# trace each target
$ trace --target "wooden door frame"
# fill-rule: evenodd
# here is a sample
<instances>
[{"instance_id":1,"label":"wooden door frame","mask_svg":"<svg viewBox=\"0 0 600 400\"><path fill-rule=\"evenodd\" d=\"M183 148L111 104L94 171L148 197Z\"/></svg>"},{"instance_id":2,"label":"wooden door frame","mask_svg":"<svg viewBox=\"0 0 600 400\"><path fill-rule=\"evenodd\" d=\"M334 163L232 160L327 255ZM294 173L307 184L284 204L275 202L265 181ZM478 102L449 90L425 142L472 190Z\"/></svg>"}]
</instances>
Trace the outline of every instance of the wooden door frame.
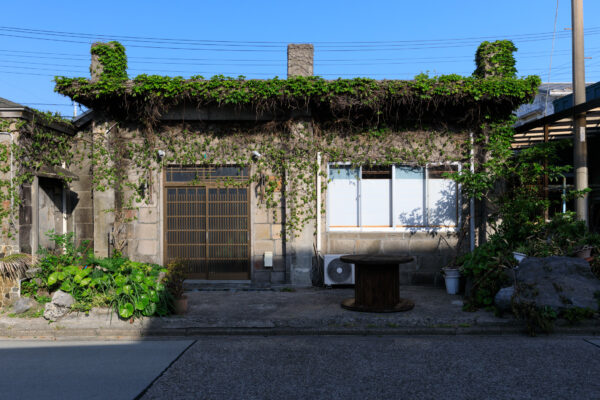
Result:
<instances>
[{"instance_id":1,"label":"wooden door frame","mask_svg":"<svg viewBox=\"0 0 600 400\"><path fill-rule=\"evenodd\" d=\"M202 187L206 188L205 231L208 233L208 189L216 188L220 189L223 188L227 189L227 187L218 184L217 182L205 181L201 183L175 182L167 182L167 173L168 165L162 169L162 183L161 188L162 192L163 224L163 230L162 234L163 240L163 258L165 265L168 261L168 244L167 237L168 227L167 204L167 189L184 187L197 188ZM247 205L246 209L247 227L247 245L248 249L247 262L247 267L244 278L236 274L232 277L228 277L229 274L224 273L213 278L210 277L208 269L204 278L192 277L188 279L223 280L250 280L252 271L252 239L251 204L251 185L243 187L247 190ZM206 248L205 257L208 258L208 235L205 244Z\"/></svg>"}]
</instances>

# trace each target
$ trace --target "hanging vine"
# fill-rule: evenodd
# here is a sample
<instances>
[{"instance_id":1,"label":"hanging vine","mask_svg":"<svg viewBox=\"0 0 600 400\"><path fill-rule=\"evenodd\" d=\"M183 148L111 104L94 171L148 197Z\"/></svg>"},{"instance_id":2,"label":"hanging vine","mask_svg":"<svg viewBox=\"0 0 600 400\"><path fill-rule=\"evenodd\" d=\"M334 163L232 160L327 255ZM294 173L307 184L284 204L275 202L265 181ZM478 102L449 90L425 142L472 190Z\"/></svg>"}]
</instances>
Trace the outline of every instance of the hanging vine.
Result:
<instances>
[{"instance_id":1,"label":"hanging vine","mask_svg":"<svg viewBox=\"0 0 600 400\"><path fill-rule=\"evenodd\" d=\"M77 155L72 148L72 137L66 134L61 133L51 127L55 125L71 126L69 122L56 115L32 110L31 120L10 119L0 120L0 131L8 132L13 136L10 142L0 143L0 173L4 176L0 181L0 224L2 228L1 234L3 238L12 239L17 231L16 215L23 200L22 185L31 183L37 171L43 167L52 167L71 164ZM70 177L64 177L65 181L70 181Z\"/></svg>"},{"instance_id":2,"label":"hanging vine","mask_svg":"<svg viewBox=\"0 0 600 400\"><path fill-rule=\"evenodd\" d=\"M118 128L109 134L97 132L91 157L94 170L93 183L97 191L113 188L124 196L119 206L126 210L133 209L146 199L153 177L167 165L205 165L234 164L242 167L252 165L252 173L246 182L222 180L222 185L255 184L260 185L264 206L276 212L281 208L279 188L285 188L286 229L291 236L315 217L316 175L325 173L316 162L316 154L321 153L324 162L349 162L356 165L385 165L398 164L423 165L429 162L465 161L468 149L467 132L473 131L481 137L490 131L486 127L499 121L503 123L517 106L532 99L540 83L539 77L516 78L506 54L512 57L511 42L503 41L482 45L477 58L502 71L465 77L457 75L431 77L423 73L411 81L377 80L364 78L327 80L317 77L296 77L288 79L248 80L244 77L230 78L219 75L207 80L198 75L190 78L141 75L131 80L126 80L126 58L116 42L105 47L95 44L95 52L102 55L100 62L111 67L96 83L83 78L55 77L56 91L105 115L107 121L118 121ZM186 110L224 108L234 112L252 112L258 117L256 121L220 123L163 123L160 119L171 110ZM158 160L156 150L164 150L167 156ZM252 150L262 154L259 159L252 159ZM261 116L272 121L267 123L258 121ZM293 112L300 117L289 117Z\"/></svg>"}]
</instances>

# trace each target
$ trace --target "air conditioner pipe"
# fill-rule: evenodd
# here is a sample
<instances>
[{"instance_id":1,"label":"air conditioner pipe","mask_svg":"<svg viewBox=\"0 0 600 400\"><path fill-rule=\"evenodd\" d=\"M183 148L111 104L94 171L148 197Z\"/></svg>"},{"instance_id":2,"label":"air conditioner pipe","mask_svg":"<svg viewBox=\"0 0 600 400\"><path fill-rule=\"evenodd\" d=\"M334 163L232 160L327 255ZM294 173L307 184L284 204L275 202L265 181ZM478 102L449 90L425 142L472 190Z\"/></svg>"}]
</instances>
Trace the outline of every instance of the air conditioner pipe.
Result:
<instances>
[{"instance_id":1,"label":"air conditioner pipe","mask_svg":"<svg viewBox=\"0 0 600 400\"><path fill-rule=\"evenodd\" d=\"M321 173L320 175L321 167L321 153L317 151L317 164L318 166L316 180L316 199L317 203L316 208L316 246L317 256L321 254Z\"/></svg>"},{"instance_id":2,"label":"air conditioner pipe","mask_svg":"<svg viewBox=\"0 0 600 400\"><path fill-rule=\"evenodd\" d=\"M470 199L470 210L469 227L470 249L471 253L475 248L475 200L473 196ZM470 170L472 174L476 171L474 166L475 162L474 141L474 135L472 131L469 134L471 147L470 152Z\"/></svg>"}]
</instances>

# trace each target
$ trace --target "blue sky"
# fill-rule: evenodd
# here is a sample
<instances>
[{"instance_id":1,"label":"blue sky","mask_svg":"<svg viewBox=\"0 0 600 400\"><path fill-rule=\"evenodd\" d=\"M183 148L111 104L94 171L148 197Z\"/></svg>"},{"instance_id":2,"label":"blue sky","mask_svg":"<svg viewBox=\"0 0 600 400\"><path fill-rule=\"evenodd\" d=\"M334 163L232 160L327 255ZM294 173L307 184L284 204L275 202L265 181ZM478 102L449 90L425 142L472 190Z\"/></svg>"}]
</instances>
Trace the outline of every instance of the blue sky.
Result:
<instances>
[{"instance_id":1,"label":"blue sky","mask_svg":"<svg viewBox=\"0 0 600 400\"><path fill-rule=\"evenodd\" d=\"M474 54L479 41L511 38L520 50L516 54L518 75L538 74L547 82L553 43L554 22L557 4L555 0L514 0L492 1L473 0L369 1L306 0L301 2L271 1L122 1L82 2L58 1L7 2L3 7L0 25L0 97L41 109L72 116L73 108L69 99L53 93L53 75L89 77L89 47L93 41L119 39L127 48L130 78L143 73L177 76L201 75L208 77L217 74L253 78L286 77L286 43L315 43L315 74L330 79L363 76L379 79L410 79L422 71L434 75L454 73L469 76L474 69ZM571 82L570 33L570 0L559 0L555 42L550 80L554 82ZM600 81L600 0L584 0L586 57L586 82Z\"/></svg>"}]
</instances>

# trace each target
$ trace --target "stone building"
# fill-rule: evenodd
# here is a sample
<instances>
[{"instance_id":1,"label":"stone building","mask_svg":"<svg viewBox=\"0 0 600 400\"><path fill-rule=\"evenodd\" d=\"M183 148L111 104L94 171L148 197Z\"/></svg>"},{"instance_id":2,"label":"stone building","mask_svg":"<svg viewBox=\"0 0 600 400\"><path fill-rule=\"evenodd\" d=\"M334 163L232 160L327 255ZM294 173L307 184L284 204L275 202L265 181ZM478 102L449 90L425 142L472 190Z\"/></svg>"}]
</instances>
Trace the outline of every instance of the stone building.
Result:
<instances>
[{"instance_id":1,"label":"stone building","mask_svg":"<svg viewBox=\"0 0 600 400\"><path fill-rule=\"evenodd\" d=\"M0 178L5 183L2 188L3 210L9 212L2 220L2 247L0 253L11 254L20 252L32 254L40 247L52 247L53 245L46 233L52 231L58 234L73 232L75 223L74 209L81 210L86 206L74 190L83 194L91 192L89 186L81 186L78 175L66 169L65 165L47 160L34 154L18 151L26 147L25 142L31 141L31 135L49 135L57 138L58 142L67 142L76 135L76 128L66 121L51 117L22 105L0 98L0 146L6 158L2 160L2 170ZM83 238L88 237L81 230L78 235ZM15 190L15 194L11 195L9 190Z\"/></svg>"},{"instance_id":2,"label":"stone building","mask_svg":"<svg viewBox=\"0 0 600 400\"><path fill-rule=\"evenodd\" d=\"M468 144L483 115L508 116L517 105L531 97L534 89L523 97L507 95L499 99L465 97L460 104L454 99L416 95L405 102L394 100L393 81L353 81L358 91L372 87L390 98L376 110L353 89L332 99L314 93L326 81L294 78L313 75L313 45L289 45L288 50L288 82L309 95L297 96L290 89L274 97L251 104L234 104L219 100L197 101L200 96L209 96L194 84L214 89L217 96L231 86L242 85L235 95L242 97L252 90L282 83L215 78L211 80L140 76L131 81L98 75L100 58L92 59L92 80L64 78L57 79L57 90L91 109L73 122L80 133L75 146L89 158L76 168L81 184L71 188L82 201L75 210L75 235L92 239L95 254L106 257L118 250L135 260L164 264L176 258L186 262L190 279L250 281L258 285L282 283L303 286L324 283L323 259L324 255L359 253L412 255L415 261L402 267L401 282L405 284L437 284L440 268L448 264L466 244L468 201L461 194L460 187L445 174L459 171L465 161L469 161ZM191 84L183 96L171 97L166 91L174 81L181 87ZM370 121L358 127L367 134L355 135L353 128L366 120ZM291 164L276 164L273 159L296 160ZM306 174L292 167L299 165L309 168ZM97 44L118 51L116 44Z\"/></svg>"}]
</instances>

